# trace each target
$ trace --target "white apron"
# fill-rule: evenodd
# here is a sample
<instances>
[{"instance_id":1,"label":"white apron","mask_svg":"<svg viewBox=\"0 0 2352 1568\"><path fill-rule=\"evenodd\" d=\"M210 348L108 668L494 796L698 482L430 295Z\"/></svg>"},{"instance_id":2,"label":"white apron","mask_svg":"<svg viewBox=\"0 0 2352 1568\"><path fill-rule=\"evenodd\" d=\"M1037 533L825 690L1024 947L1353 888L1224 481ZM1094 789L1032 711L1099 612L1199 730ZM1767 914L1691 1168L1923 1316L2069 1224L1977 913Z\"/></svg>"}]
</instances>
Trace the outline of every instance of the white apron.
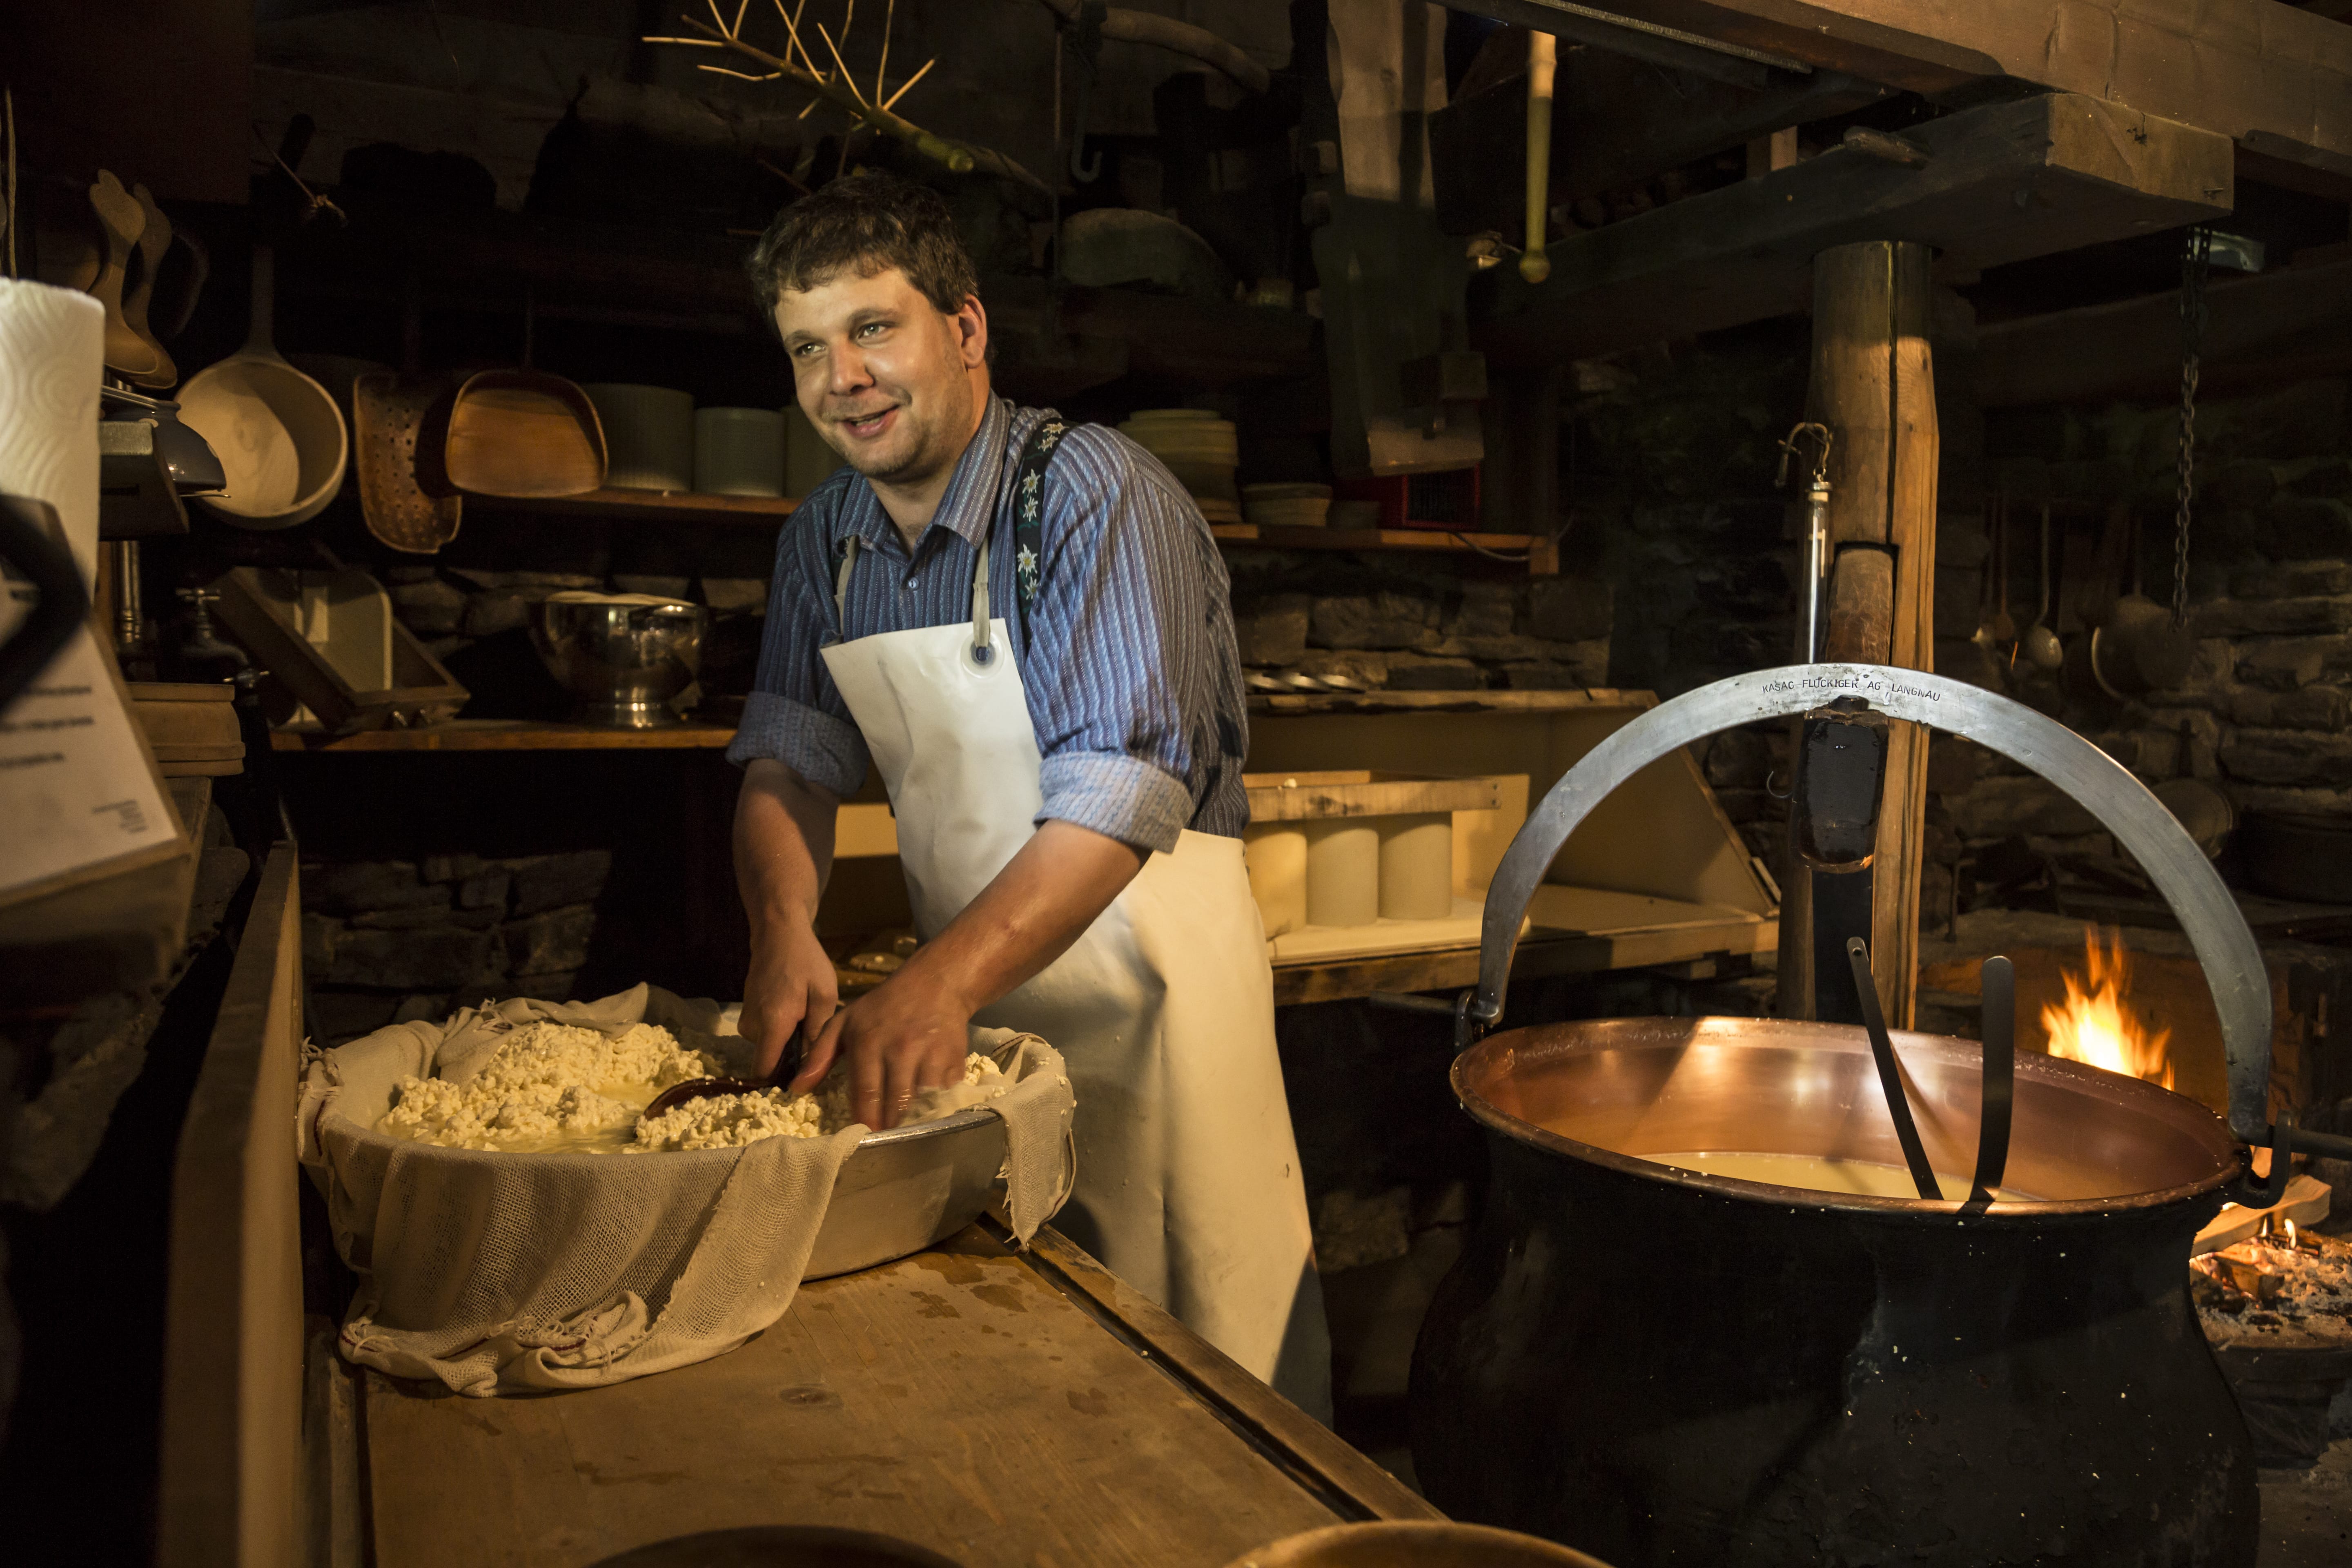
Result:
<instances>
[{"instance_id":1,"label":"white apron","mask_svg":"<svg viewBox=\"0 0 2352 1568\"><path fill-rule=\"evenodd\" d=\"M1239 840L1184 830L1173 853L1152 853L1134 880L1061 958L974 1020L1037 1032L1065 1054L1076 1095L1076 1188L1055 1226L1247 1370L1327 1422L1330 1412L1328 1344L1300 1170L1275 1044L1269 960ZM934 938L1031 839L1042 799L1039 752L1005 621L988 616L988 548L977 550L972 622L871 636L820 650L893 800L900 857L920 937ZM843 603L857 551L853 538L835 590Z\"/></svg>"}]
</instances>

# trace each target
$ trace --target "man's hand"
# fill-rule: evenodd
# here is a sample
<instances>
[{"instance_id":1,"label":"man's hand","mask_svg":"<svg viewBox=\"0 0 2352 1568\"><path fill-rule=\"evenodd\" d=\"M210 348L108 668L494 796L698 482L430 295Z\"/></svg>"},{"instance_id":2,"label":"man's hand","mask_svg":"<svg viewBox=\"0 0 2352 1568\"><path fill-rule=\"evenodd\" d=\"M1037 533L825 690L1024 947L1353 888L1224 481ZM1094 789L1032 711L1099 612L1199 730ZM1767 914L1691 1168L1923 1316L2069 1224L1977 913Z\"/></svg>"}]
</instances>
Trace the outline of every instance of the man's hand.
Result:
<instances>
[{"instance_id":1,"label":"man's hand","mask_svg":"<svg viewBox=\"0 0 2352 1568\"><path fill-rule=\"evenodd\" d=\"M794 1027L805 1022L812 1034L830 1018L837 1006L837 980L831 962L814 934L814 921L831 865L838 796L805 782L782 763L761 758L747 765L734 824L734 851L739 888L750 925L751 958L739 1030L756 1050L756 1074L763 1078L773 1070Z\"/></svg>"},{"instance_id":2,"label":"man's hand","mask_svg":"<svg viewBox=\"0 0 2352 1568\"><path fill-rule=\"evenodd\" d=\"M774 1071L795 1027L804 1027L810 1040L835 1016L838 1006L837 977L833 963L806 921L778 920L753 941L739 1030L755 1050L755 1078L764 1079Z\"/></svg>"},{"instance_id":3,"label":"man's hand","mask_svg":"<svg viewBox=\"0 0 2352 1568\"><path fill-rule=\"evenodd\" d=\"M795 1093L819 1083L837 1058L847 1060L856 1119L877 1131L900 1121L917 1089L956 1082L961 1076L971 1017L1045 968L1084 932L1139 872L1148 853L1073 823L1049 819L962 911L882 985L834 1016L831 1025L811 1038L808 1057L791 1087Z\"/></svg>"},{"instance_id":4,"label":"man's hand","mask_svg":"<svg viewBox=\"0 0 2352 1568\"><path fill-rule=\"evenodd\" d=\"M940 965L911 963L872 992L835 1013L823 1029L811 1031L808 1055L787 1092L799 1094L821 1082L837 1058L847 1060L853 1119L875 1130L895 1125L906 1116L917 1090L960 1082L968 1053L971 1006L948 982Z\"/></svg>"}]
</instances>

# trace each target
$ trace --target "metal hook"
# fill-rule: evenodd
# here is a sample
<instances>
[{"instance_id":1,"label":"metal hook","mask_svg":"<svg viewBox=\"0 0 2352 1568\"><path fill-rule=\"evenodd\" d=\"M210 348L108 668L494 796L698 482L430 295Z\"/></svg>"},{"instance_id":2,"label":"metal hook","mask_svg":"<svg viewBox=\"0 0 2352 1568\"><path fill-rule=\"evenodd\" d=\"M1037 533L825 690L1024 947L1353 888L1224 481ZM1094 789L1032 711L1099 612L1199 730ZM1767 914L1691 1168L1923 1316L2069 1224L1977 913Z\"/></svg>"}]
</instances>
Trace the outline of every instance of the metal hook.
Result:
<instances>
[{"instance_id":1,"label":"metal hook","mask_svg":"<svg viewBox=\"0 0 2352 1568\"><path fill-rule=\"evenodd\" d=\"M1790 463L1795 456L1795 447L1800 439L1811 433L1820 443L1811 480L1816 486L1827 486L1827 470L1833 437L1826 424L1806 421L1796 424L1779 444L1781 454L1776 471L1775 486L1779 489L1787 485Z\"/></svg>"}]
</instances>

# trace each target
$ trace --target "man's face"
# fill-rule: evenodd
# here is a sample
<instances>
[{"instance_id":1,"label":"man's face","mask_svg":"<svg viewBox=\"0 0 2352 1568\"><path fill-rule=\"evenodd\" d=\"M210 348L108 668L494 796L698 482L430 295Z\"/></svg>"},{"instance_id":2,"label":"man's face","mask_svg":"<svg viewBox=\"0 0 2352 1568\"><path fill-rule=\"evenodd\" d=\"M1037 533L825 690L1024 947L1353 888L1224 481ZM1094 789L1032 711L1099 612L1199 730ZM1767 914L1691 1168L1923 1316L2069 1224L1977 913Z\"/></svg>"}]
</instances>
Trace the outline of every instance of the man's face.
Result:
<instances>
[{"instance_id":1,"label":"man's face","mask_svg":"<svg viewBox=\"0 0 2352 1568\"><path fill-rule=\"evenodd\" d=\"M887 483L918 484L953 464L970 440L984 385L986 321L976 298L953 315L940 312L894 267L866 278L847 270L809 289L782 293L774 316L793 372L799 405L824 441L861 475Z\"/></svg>"}]
</instances>

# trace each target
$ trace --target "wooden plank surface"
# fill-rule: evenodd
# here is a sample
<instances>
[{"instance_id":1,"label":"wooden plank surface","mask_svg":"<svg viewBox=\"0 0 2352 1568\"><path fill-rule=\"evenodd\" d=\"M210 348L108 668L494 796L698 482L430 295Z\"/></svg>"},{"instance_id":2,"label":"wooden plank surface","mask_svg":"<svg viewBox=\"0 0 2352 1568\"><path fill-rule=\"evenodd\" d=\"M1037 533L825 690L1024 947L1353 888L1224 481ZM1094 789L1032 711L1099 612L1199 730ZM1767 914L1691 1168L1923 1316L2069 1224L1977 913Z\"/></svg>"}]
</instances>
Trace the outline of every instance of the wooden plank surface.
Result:
<instances>
[{"instance_id":1,"label":"wooden plank surface","mask_svg":"<svg viewBox=\"0 0 2352 1568\"><path fill-rule=\"evenodd\" d=\"M1924 167L1909 167L1841 147L1786 169L1704 193L1572 237L1551 247L1552 273L1542 284L1526 284L1513 268L1494 268L1471 285L1472 342L1499 367L1596 355L1801 310L1810 299L1813 258L1837 245L1897 238L1934 246L1944 266L1979 268L2228 215L2234 174L2228 140L2082 95L2060 94L1965 110L1904 132L1928 155Z\"/></svg>"},{"instance_id":2,"label":"wooden plank surface","mask_svg":"<svg viewBox=\"0 0 2352 1568\"><path fill-rule=\"evenodd\" d=\"M1570 690L1409 691L1394 690L1286 694L1251 692L1247 700L1252 714L1369 714L1425 712L1542 713L1601 709L1639 710L1656 706L1656 696L1650 691L1598 688Z\"/></svg>"},{"instance_id":3,"label":"wooden plank surface","mask_svg":"<svg viewBox=\"0 0 2352 1568\"><path fill-rule=\"evenodd\" d=\"M1986 407L2111 397L2177 397L2180 348L2177 289L2158 294L1982 325L1978 332L1977 389ZM2215 277L2206 294L2208 319L2201 345L2203 386L2284 384L2293 366L2308 362L2315 372L2339 374L2352 363L2352 258L2305 265L2299 253L2295 264L2254 277ZM2240 369L2256 374L2232 382L2231 373ZM2275 374L2261 374L2265 365L2278 367Z\"/></svg>"},{"instance_id":4,"label":"wooden plank surface","mask_svg":"<svg viewBox=\"0 0 2352 1568\"><path fill-rule=\"evenodd\" d=\"M777 528L798 507L798 500L609 488L571 497L528 499L469 495L466 500L468 516L510 514L599 518L622 521L730 525Z\"/></svg>"},{"instance_id":5,"label":"wooden plank surface","mask_svg":"<svg viewBox=\"0 0 2352 1568\"><path fill-rule=\"evenodd\" d=\"M1051 1277L976 1227L912 1259L805 1287L784 1319L734 1353L647 1379L549 1397L469 1400L368 1373L362 1406L376 1568L464 1563L518 1568L582 1568L614 1552L700 1530L790 1522L868 1529L919 1542L973 1568L1004 1564L1217 1566L1262 1542L1332 1522L1426 1506L1328 1436L1265 1390L1235 1390L1217 1375L1215 1352L1148 1320L1139 1334L1105 1327L1135 1305L1088 1279L1112 1303L1055 1282L1084 1272L1083 1256L1061 1243Z\"/></svg>"},{"instance_id":6,"label":"wooden plank surface","mask_svg":"<svg viewBox=\"0 0 2352 1568\"><path fill-rule=\"evenodd\" d=\"M1339 817L1364 817L1494 810L1499 803L1499 782L1492 777L1447 777L1403 775L1360 770L1244 774L1252 822L1297 821Z\"/></svg>"},{"instance_id":7,"label":"wooden plank surface","mask_svg":"<svg viewBox=\"0 0 2352 1568\"><path fill-rule=\"evenodd\" d=\"M1517 946L1510 971L1517 977L1592 973L1685 962L1713 955L1769 952L1777 948L1777 924L1743 912L1727 912L1716 922L1675 922L1635 930L1569 936L1531 934ZM1358 998L1375 992L1412 993L1460 991L1477 983L1479 947L1468 945L1357 959L1276 965L1272 972L1276 1006Z\"/></svg>"},{"instance_id":8,"label":"wooden plank surface","mask_svg":"<svg viewBox=\"0 0 2352 1568\"><path fill-rule=\"evenodd\" d=\"M288 1111L294 1105L299 1018L299 906L295 849L289 843L272 851L265 868L182 1131L173 1173L165 1333L157 1562L172 1568L289 1568L300 1559L295 1504L302 1470L302 1325L297 1184Z\"/></svg>"},{"instance_id":9,"label":"wooden plank surface","mask_svg":"<svg viewBox=\"0 0 2352 1568\"><path fill-rule=\"evenodd\" d=\"M1221 544L1296 551L1322 551L1486 553L1507 557L1509 564L1524 564L1532 542L1528 534L1431 529L1367 529L1252 524L1247 522L1211 524L1211 532Z\"/></svg>"},{"instance_id":10,"label":"wooden plank surface","mask_svg":"<svg viewBox=\"0 0 2352 1568\"><path fill-rule=\"evenodd\" d=\"M734 737L735 726L689 722L654 730L624 730L537 721L458 719L437 724L411 728L373 730L340 736L315 730L279 729L272 733L272 748L278 752L333 752L617 750L703 750L725 748Z\"/></svg>"},{"instance_id":11,"label":"wooden plank surface","mask_svg":"<svg viewBox=\"0 0 2352 1568\"><path fill-rule=\"evenodd\" d=\"M1930 5L1916 0L1613 0L1609 10L1923 93L1950 93L1970 82L2012 79L2048 89L2098 96L2214 132L2299 163L2352 174L2352 30L2320 11L2262 0L2189 5L2178 0L1974 0ZM1465 0L1469 9L1495 12L1497 7Z\"/></svg>"}]
</instances>

